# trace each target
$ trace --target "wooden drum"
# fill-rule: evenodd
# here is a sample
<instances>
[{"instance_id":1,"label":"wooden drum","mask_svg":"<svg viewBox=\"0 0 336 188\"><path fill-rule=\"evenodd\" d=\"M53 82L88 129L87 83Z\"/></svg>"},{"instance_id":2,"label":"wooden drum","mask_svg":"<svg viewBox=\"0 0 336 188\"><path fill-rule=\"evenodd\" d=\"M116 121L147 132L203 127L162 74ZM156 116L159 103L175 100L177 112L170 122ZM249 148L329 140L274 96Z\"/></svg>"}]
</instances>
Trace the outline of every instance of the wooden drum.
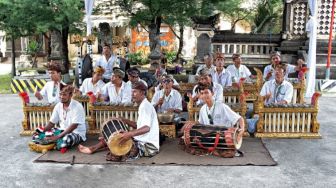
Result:
<instances>
[{"instance_id":1,"label":"wooden drum","mask_svg":"<svg viewBox=\"0 0 336 188\"><path fill-rule=\"evenodd\" d=\"M127 125L123 122L119 120L115 119L111 119L111 120L106 121L103 125L101 132L107 145L108 146L110 151L113 155L120 156L126 155L131 150L133 143L132 139L128 140L124 144L120 144L121 134L120 132L123 131L127 132L129 130L128 129Z\"/></svg>"}]
</instances>

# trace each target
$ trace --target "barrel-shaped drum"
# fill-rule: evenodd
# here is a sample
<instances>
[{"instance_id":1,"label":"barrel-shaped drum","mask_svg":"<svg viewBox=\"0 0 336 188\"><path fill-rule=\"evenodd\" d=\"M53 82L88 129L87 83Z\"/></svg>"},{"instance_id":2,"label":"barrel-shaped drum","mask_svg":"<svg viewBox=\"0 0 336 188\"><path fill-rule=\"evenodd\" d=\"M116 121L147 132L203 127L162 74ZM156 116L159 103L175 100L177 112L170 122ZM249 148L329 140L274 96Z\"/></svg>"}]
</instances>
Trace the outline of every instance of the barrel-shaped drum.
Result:
<instances>
[{"instance_id":1,"label":"barrel-shaped drum","mask_svg":"<svg viewBox=\"0 0 336 188\"><path fill-rule=\"evenodd\" d=\"M196 124L198 125L193 125L187 126L184 130L184 141L186 145L196 148L205 149L209 151L218 150L232 150L240 149L242 142L242 137L238 141L239 128L227 128L222 126L218 126L206 125Z\"/></svg>"},{"instance_id":2,"label":"barrel-shaped drum","mask_svg":"<svg viewBox=\"0 0 336 188\"><path fill-rule=\"evenodd\" d=\"M103 124L101 132L103 136L105 141L111 152L113 154L117 156L122 156L127 154L131 149L133 142L131 139L122 144L120 144L121 133L119 132L123 131L127 132L128 128L126 124L122 121L116 119L112 119L107 121Z\"/></svg>"}]
</instances>

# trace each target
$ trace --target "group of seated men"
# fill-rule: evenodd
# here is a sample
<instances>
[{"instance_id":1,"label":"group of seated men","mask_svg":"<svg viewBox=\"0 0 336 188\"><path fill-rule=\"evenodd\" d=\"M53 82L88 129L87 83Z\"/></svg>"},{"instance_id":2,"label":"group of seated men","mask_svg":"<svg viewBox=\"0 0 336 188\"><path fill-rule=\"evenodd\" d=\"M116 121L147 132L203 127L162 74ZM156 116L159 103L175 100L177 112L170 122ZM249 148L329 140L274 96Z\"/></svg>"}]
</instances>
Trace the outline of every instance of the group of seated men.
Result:
<instances>
[{"instance_id":1,"label":"group of seated men","mask_svg":"<svg viewBox=\"0 0 336 188\"><path fill-rule=\"evenodd\" d=\"M159 125L157 117L157 113L164 113L168 112L178 114L182 111L182 95L176 90L174 86L178 85L172 75L164 74L160 77L160 84L155 88L155 92L151 102L147 101L146 94L148 90L146 82L140 79L140 71L136 68L131 68L127 70L129 82L124 82L125 72L119 68L106 68L107 64L97 63L92 78L86 78L80 88L76 89L72 86L64 84L61 80L61 67L58 62L49 63L48 72L52 81L47 82L41 91L36 91L35 96L40 100L44 98L49 102L53 103L57 103L54 109L49 124L41 131L43 132L56 130L54 125L58 124L61 130L61 134L45 138L52 141L61 140L61 147L66 148L76 145L86 140L85 136L86 132L85 117L83 106L72 98L74 93L78 93L85 94L91 91L99 99L110 102L117 105L129 105L136 102L139 106L137 123L123 118L119 118L133 129L127 132L122 133L122 143L132 138L134 141L131 158L137 158L143 156L153 156L159 152ZM229 86L243 78L255 78L249 70L242 62L239 54L234 54L232 57L234 64L225 69L224 66L225 57L221 54L216 56L214 67L211 55L206 55L204 58L205 65L200 67L197 71L196 75L199 82L194 88L192 94L188 94L198 105L202 105L199 116L198 123L205 125L221 125L229 127L236 125L242 130L244 130L244 122L242 117L230 109L227 105L223 103L223 87ZM286 79L289 72L300 69L302 63L295 66L280 64L280 54L275 53L271 55L272 64L265 67L264 76L266 81L263 86L260 93L265 99L265 103L290 103L293 91L293 86ZM79 145L79 151L90 154L106 146L105 140L101 139L99 143L90 147ZM108 81L104 75L110 75L110 80L105 84L102 80ZM239 137L244 133L241 130ZM105 62L109 62L106 56ZM106 74L107 70L112 72Z\"/></svg>"}]
</instances>

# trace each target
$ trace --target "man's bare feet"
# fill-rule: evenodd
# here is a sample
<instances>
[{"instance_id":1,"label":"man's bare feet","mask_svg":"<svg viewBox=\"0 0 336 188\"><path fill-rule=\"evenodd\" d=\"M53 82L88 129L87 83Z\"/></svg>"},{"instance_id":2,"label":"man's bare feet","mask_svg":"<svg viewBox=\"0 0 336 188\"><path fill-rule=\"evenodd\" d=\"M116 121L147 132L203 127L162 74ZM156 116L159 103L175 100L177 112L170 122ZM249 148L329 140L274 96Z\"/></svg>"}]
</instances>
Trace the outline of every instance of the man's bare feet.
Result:
<instances>
[{"instance_id":1,"label":"man's bare feet","mask_svg":"<svg viewBox=\"0 0 336 188\"><path fill-rule=\"evenodd\" d=\"M82 145L78 145L78 148L79 152L87 154L92 154L93 152L92 148L91 147L87 147Z\"/></svg>"}]
</instances>

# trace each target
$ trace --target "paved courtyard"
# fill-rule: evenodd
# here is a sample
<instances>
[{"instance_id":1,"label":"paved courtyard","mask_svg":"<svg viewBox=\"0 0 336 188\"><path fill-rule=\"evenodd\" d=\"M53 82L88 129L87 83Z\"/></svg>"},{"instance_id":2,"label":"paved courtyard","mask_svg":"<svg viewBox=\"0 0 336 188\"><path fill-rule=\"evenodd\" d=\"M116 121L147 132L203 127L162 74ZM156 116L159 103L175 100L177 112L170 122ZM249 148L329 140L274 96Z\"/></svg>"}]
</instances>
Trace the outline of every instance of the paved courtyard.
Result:
<instances>
[{"instance_id":1,"label":"paved courtyard","mask_svg":"<svg viewBox=\"0 0 336 188\"><path fill-rule=\"evenodd\" d=\"M75 165L31 162L41 154L28 151L27 142L31 139L27 137L19 137L23 117L21 100L15 95L0 95L0 124L1 132L0 141L1 145L0 150L0 187L123 187L236 187L324 187L336 187L336 98L321 97L320 101L320 111L318 117L321 127L320 132L324 138L311 140L297 139L264 139L266 146L278 164L277 166L215 166L157 166L101 165Z\"/></svg>"}]
</instances>

